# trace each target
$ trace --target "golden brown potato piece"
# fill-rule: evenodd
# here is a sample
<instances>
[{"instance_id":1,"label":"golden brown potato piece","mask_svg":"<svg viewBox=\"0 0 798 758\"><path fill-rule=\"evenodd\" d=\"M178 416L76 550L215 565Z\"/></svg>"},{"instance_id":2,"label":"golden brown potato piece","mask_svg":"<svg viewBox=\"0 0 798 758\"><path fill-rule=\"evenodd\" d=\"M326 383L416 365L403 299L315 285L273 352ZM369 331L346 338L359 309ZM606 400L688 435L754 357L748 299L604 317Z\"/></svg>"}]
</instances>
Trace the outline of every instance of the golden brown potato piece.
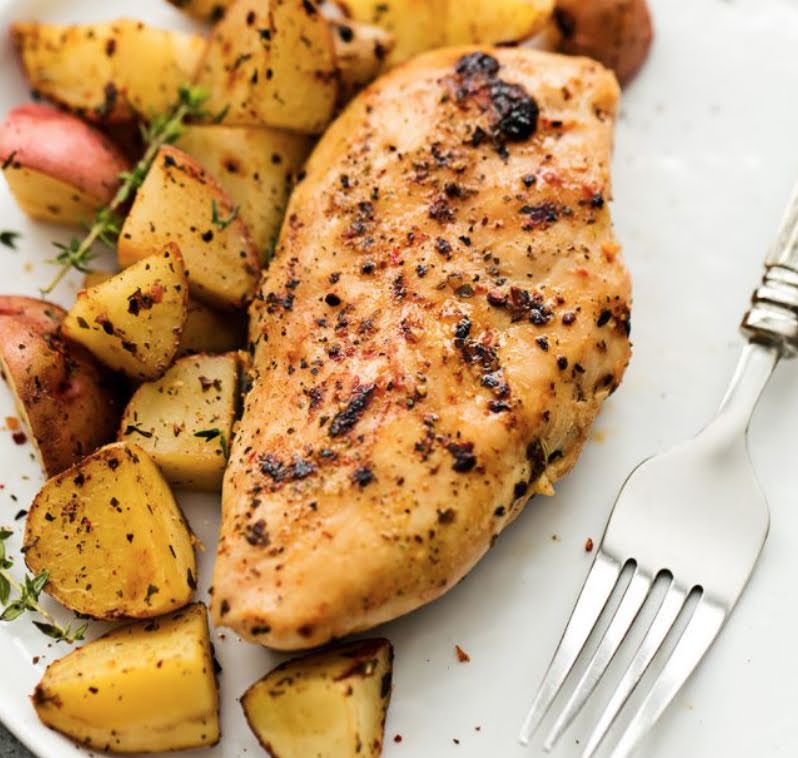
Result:
<instances>
[{"instance_id":1,"label":"golden brown potato piece","mask_svg":"<svg viewBox=\"0 0 798 758\"><path fill-rule=\"evenodd\" d=\"M175 486L208 491L220 490L238 404L239 360L236 353L222 355L197 355L180 359L157 381L142 384L133 395L121 420L119 439L135 441L150 455L169 482Z\"/></svg>"},{"instance_id":2,"label":"golden brown potato piece","mask_svg":"<svg viewBox=\"0 0 798 758\"><path fill-rule=\"evenodd\" d=\"M272 0L269 4L252 0L236 0L212 31L198 74L197 83L211 92L205 107L212 113L224 113L224 124L279 127L310 134L320 133L332 117L336 103L338 88L333 41L329 25L319 12L315 0Z\"/></svg>"},{"instance_id":3,"label":"golden brown potato piece","mask_svg":"<svg viewBox=\"0 0 798 758\"><path fill-rule=\"evenodd\" d=\"M68 736L86 748L120 753L161 752L210 746L219 741L219 699L205 606L196 604L164 618L127 625L117 629L50 664L33 694L33 705L43 724Z\"/></svg>"},{"instance_id":4,"label":"golden brown potato piece","mask_svg":"<svg viewBox=\"0 0 798 758\"><path fill-rule=\"evenodd\" d=\"M65 313L60 307L44 301L18 296L0 296L0 363L3 375L12 391L16 406L37 451L46 475L52 477L113 438L121 411L116 379L84 349L63 339L59 334L59 327Z\"/></svg>"},{"instance_id":5,"label":"golden brown potato piece","mask_svg":"<svg viewBox=\"0 0 798 758\"><path fill-rule=\"evenodd\" d=\"M262 679L250 687L242 698L242 704L248 723L269 755L281 758L308 758L313 755L328 758L378 758L382 753L385 720L391 693L393 648L387 639L366 639L280 664Z\"/></svg>"},{"instance_id":6,"label":"golden brown potato piece","mask_svg":"<svg viewBox=\"0 0 798 758\"><path fill-rule=\"evenodd\" d=\"M445 45L446 41L446 23L449 0L341 0L340 4L351 18L358 21L382 27L393 35L395 42L394 48L386 58L387 65L391 66L424 51Z\"/></svg>"},{"instance_id":7,"label":"golden brown potato piece","mask_svg":"<svg viewBox=\"0 0 798 758\"><path fill-rule=\"evenodd\" d=\"M119 264L124 267L153 254L168 243L176 243L185 261L192 295L214 306L228 309L244 307L254 295L260 268L260 260L244 223L228 195L217 181L203 169L200 164L184 152L172 146L163 146L159 151L138 193L122 228L118 244Z\"/></svg>"},{"instance_id":8,"label":"golden brown potato piece","mask_svg":"<svg viewBox=\"0 0 798 758\"><path fill-rule=\"evenodd\" d=\"M339 101L344 104L377 76L395 45L394 35L379 26L348 20L330 20L334 41L336 56L336 63L340 77Z\"/></svg>"},{"instance_id":9,"label":"golden brown potato piece","mask_svg":"<svg viewBox=\"0 0 798 758\"><path fill-rule=\"evenodd\" d=\"M102 133L92 128L76 117L46 105L28 104L12 108L0 129L0 160L4 166L3 174L20 208L31 217L55 223L80 225L93 218L95 211L110 202L119 184L119 173L130 166L124 156Z\"/></svg>"},{"instance_id":10,"label":"golden brown potato piece","mask_svg":"<svg viewBox=\"0 0 798 758\"><path fill-rule=\"evenodd\" d=\"M71 468L48 480L36 496L27 516L25 535L25 564L36 574L47 570L49 577L45 590L71 610L99 619L149 618L178 609L188 603L195 588L196 566L191 535L181 511L157 466L139 446L128 443L114 443L101 448Z\"/></svg>"},{"instance_id":11,"label":"golden brown potato piece","mask_svg":"<svg viewBox=\"0 0 798 758\"><path fill-rule=\"evenodd\" d=\"M210 175L215 177L229 196L232 203L239 208L239 213L261 258L266 258L273 248L281 223L291 184L312 147L312 140L306 136L266 127L234 127L222 125L198 125L187 127L175 145L195 159Z\"/></svg>"},{"instance_id":12,"label":"golden brown potato piece","mask_svg":"<svg viewBox=\"0 0 798 758\"><path fill-rule=\"evenodd\" d=\"M197 300L189 299L186 319L177 355L178 357L203 353L225 353L243 348L246 343L246 325L244 315L239 313L218 311Z\"/></svg>"},{"instance_id":13,"label":"golden brown potato piece","mask_svg":"<svg viewBox=\"0 0 798 758\"><path fill-rule=\"evenodd\" d=\"M135 20L121 19L116 21L89 25L62 26L30 22L18 22L11 25L12 37L31 87L42 95L93 121L116 122L133 119L137 114L147 118L165 111L176 102L180 86L192 80L205 43L201 36L155 28Z\"/></svg>"},{"instance_id":14,"label":"golden brown potato piece","mask_svg":"<svg viewBox=\"0 0 798 758\"><path fill-rule=\"evenodd\" d=\"M223 353L238 350L245 346L246 338L246 326L243 316L236 313L217 311L201 302L188 297L186 318L180 340L177 357L200 353ZM113 277L113 272L96 270L86 274L83 281L83 288L88 289Z\"/></svg>"},{"instance_id":15,"label":"golden brown potato piece","mask_svg":"<svg viewBox=\"0 0 798 758\"><path fill-rule=\"evenodd\" d=\"M446 45L473 44L491 44L524 40L540 31L551 16L555 4L554 0L449 0L446 24Z\"/></svg>"},{"instance_id":16,"label":"golden brown potato piece","mask_svg":"<svg viewBox=\"0 0 798 758\"><path fill-rule=\"evenodd\" d=\"M180 251L174 243L168 243L159 254L144 259L106 281L78 293L78 299L65 317L62 328L65 335L84 346L106 365L135 379L144 380L157 378L168 368L177 353L186 317L188 294L188 280Z\"/></svg>"},{"instance_id":17,"label":"golden brown potato piece","mask_svg":"<svg viewBox=\"0 0 798 758\"><path fill-rule=\"evenodd\" d=\"M653 30L651 18L646 0L557 0L555 19L561 34L559 50L568 54L592 57L614 70L620 82L625 85L633 78L647 57L653 37Z\"/></svg>"}]
</instances>

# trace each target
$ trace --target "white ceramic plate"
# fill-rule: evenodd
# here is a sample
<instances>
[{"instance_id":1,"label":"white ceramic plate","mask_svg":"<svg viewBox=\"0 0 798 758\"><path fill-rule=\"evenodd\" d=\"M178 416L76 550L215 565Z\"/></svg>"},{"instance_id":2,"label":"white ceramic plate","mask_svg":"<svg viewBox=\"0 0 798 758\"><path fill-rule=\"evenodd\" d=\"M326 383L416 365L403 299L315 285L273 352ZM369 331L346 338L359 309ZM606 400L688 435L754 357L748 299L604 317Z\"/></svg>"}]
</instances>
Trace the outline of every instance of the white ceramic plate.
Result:
<instances>
[{"instance_id":1,"label":"white ceramic plate","mask_svg":"<svg viewBox=\"0 0 798 758\"><path fill-rule=\"evenodd\" d=\"M626 473L638 460L694 432L715 408L739 351L738 324L798 168L798 2L788 0L655 0L657 39L647 68L625 95L616 140L613 213L635 283L634 328L635 354L623 387L606 405L578 467L550 499L537 498L469 577L440 601L379 630L396 645L395 688L386 730L385 758L457 756L528 756L515 740L525 709L554 649L591 560L583 548L588 536L598 541L614 497ZM641 753L652 758L769 758L798 755L796 676L798 672L798 603L794 602L798 566L798 432L798 365L782 365L767 391L752 427L751 451L772 509L772 530L757 571L734 616L700 670L677 699ZM39 724L27 697L48 663L65 652L64 645L51 645L25 620L0 626L0 718L40 757L67 758L85 754ZM213 636L222 665L223 741L204 757L259 755L236 698L279 659L277 655L240 642L222 630ZM65 231L31 224L17 211L3 183L0 187L0 227L22 231L18 253L0 247L0 291L33 295L52 274L50 240L66 238ZM17 17L70 23L106 19L125 14L167 26L186 24L164 0L0 1L0 27ZM0 522L23 530L13 514L27 506L42 480L29 446L14 446L9 432L0 429ZM181 497L192 525L209 548L201 558L201 598L206 599L217 523L218 497ZM28 96L5 36L0 51L0 113ZM556 755L576 756L587 729L582 717ZM0 389L0 420L14 412L8 392ZM59 291L59 300L68 305L77 286L77 276ZM468 665L455 660L455 643L472 655Z\"/></svg>"}]
</instances>

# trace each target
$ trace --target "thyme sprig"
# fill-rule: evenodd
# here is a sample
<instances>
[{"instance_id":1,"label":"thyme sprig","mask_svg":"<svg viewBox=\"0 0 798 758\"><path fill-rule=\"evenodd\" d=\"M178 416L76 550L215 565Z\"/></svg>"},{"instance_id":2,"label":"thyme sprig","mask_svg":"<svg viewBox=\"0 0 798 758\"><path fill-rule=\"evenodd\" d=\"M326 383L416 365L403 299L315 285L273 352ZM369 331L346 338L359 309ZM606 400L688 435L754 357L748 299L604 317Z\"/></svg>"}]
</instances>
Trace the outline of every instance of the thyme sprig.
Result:
<instances>
[{"instance_id":1,"label":"thyme sprig","mask_svg":"<svg viewBox=\"0 0 798 758\"><path fill-rule=\"evenodd\" d=\"M209 441L219 438L219 445L225 459L229 458L229 451L226 437L219 428L213 428L212 429L202 430L195 433L194 436Z\"/></svg>"},{"instance_id":2,"label":"thyme sprig","mask_svg":"<svg viewBox=\"0 0 798 758\"><path fill-rule=\"evenodd\" d=\"M60 253L48 262L61 266L60 270L47 287L41 290L43 295L53 291L70 269L74 268L85 273L91 270L90 263L96 256L91 247L97 240L112 248L116 243L122 226L122 219L117 212L134 194L142 184L159 149L165 144L173 144L181 135L187 118L203 115L202 106L208 94L198 87L180 86L176 104L166 113L155 116L142 130L142 136L147 147L143 156L130 171L122 171L119 176L121 183L115 195L108 205L98 210L83 239L73 238L66 244L57 242L53 243Z\"/></svg>"},{"instance_id":3,"label":"thyme sprig","mask_svg":"<svg viewBox=\"0 0 798 758\"><path fill-rule=\"evenodd\" d=\"M221 217L219 214L219 210L215 199L214 197L211 201L212 222L221 232L234 221L238 217L239 211L239 206L234 206L227 217Z\"/></svg>"},{"instance_id":4,"label":"thyme sprig","mask_svg":"<svg viewBox=\"0 0 798 758\"><path fill-rule=\"evenodd\" d=\"M6 529L0 529L0 606L4 607L0 615L0 621L12 622L26 612L37 613L44 621L34 620L33 624L45 635L57 641L72 643L84 639L88 624L83 624L74 629L70 625L62 626L39 604L39 598L49 578L48 571L43 571L35 576L25 575L22 583L16 581L9 571L13 566L13 560L7 557L4 543L13 533ZM17 595L12 600L12 591Z\"/></svg>"}]
</instances>

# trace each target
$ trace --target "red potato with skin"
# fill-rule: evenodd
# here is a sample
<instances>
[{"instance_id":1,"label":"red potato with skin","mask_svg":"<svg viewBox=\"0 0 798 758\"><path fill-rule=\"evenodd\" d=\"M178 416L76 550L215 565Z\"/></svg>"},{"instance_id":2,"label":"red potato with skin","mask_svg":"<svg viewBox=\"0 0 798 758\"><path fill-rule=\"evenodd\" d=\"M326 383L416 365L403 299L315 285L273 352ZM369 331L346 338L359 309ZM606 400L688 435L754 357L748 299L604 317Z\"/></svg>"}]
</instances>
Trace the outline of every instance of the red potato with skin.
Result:
<instances>
[{"instance_id":1,"label":"red potato with skin","mask_svg":"<svg viewBox=\"0 0 798 758\"><path fill-rule=\"evenodd\" d=\"M635 76L647 57L653 38L652 21L646 0L558 0L554 17L561 36L557 49L561 52L572 55L582 55L593 58L614 71L621 84L627 84Z\"/></svg>"},{"instance_id":2,"label":"red potato with skin","mask_svg":"<svg viewBox=\"0 0 798 758\"><path fill-rule=\"evenodd\" d=\"M60 307L45 301L19 296L0 296L0 365L3 375L13 394L18 411L37 450L46 475L50 477L69 467L97 448L114 438L122 408L113 376L98 364L86 350L60 337L60 325L65 313Z\"/></svg>"},{"instance_id":3,"label":"red potato with skin","mask_svg":"<svg viewBox=\"0 0 798 758\"><path fill-rule=\"evenodd\" d=\"M92 217L96 209L105 205L111 200L119 184L119 173L129 168L129 161L105 136L76 117L46 105L26 104L11 109L0 129L0 159L3 163L3 174L20 208L31 217L51 222L78 225Z\"/></svg>"}]
</instances>

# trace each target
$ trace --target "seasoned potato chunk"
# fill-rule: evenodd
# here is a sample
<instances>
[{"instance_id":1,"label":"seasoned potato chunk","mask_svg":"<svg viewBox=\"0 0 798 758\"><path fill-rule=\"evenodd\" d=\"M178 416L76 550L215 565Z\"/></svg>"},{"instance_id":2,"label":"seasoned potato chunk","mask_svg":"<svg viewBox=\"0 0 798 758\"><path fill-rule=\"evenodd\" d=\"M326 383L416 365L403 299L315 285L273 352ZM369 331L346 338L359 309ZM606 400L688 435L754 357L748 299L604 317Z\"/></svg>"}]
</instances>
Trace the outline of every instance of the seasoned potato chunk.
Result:
<instances>
[{"instance_id":1,"label":"seasoned potato chunk","mask_svg":"<svg viewBox=\"0 0 798 758\"><path fill-rule=\"evenodd\" d=\"M191 534L167 483L149 456L138 445L115 442L100 449L73 467L47 481L35 498L27 516L25 538L27 566L35 573L48 572L47 592L74 611L101 619L153 617L179 608L189 602L195 585L196 567Z\"/></svg>"},{"instance_id":2,"label":"seasoned potato chunk","mask_svg":"<svg viewBox=\"0 0 798 758\"><path fill-rule=\"evenodd\" d=\"M176 102L179 87L192 80L205 44L202 37L170 30L154 28L136 20L122 19L116 21L87 25L60 26L33 22L12 23L11 33L30 84L40 94L94 121L115 122L130 120L137 114L147 118L165 111Z\"/></svg>"},{"instance_id":3,"label":"seasoned potato chunk","mask_svg":"<svg viewBox=\"0 0 798 758\"><path fill-rule=\"evenodd\" d=\"M158 378L168 367L177 353L186 316L188 292L188 284L182 257L176 245L169 243L160 254L150 256L104 282L78 293L78 300L64 319L62 331L71 339L84 346L110 368L121 371L134 378L143 380Z\"/></svg>"},{"instance_id":4,"label":"seasoned potato chunk","mask_svg":"<svg viewBox=\"0 0 798 758\"><path fill-rule=\"evenodd\" d=\"M250 726L269 754L281 758L306 758L319 755L325 758L380 757L382 750L385 720L391 692L393 648L387 639L369 639L358 641L280 664L262 679L250 687L242 698L242 705Z\"/></svg>"},{"instance_id":5,"label":"seasoned potato chunk","mask_svg":"<svg viewBox=\"0 0 798 758\"><path fill-rule=\"evenodd\" d=\"M445 42L447 13L450 0L357 0L341 0L341 4L354 20L382 27L393 35L395 42L393 49L386 59L387 65L393 65L426 50L443 46Z\"/></svg>"},{"instance_id":6,"label":"seasoned potato chunk","mask_svg":"<svg viewBox=\"0 0 798 758\"><path fill-rule=\"evenodd\" d=\"M201 302L189 297L187 307L186 317L177 355L181 356L199 353L222 353L237 350L245 346L246 328L243 316L232 312L219 312ZM83 281L83 287L87 289L107 280L114 276L113 272L97 270L86 274Z\"/></svg>"},{"instance_id":7,"label":"seasoned potato chunk","mask_svg":"<svg viewBox=\"0 0 798 758\"><path fill-rule=\"evenodd\" d=\"M339 100L344 104L362 88L376 78L395 45L394 35L379 26L348 20L330 20L333 32L336 56L336 63L340 76L340 87Z\"/></svg>"},{"instance_id":8,"label":"seasoned potato chunk","mask_svg":"<svg viewBox=\"0 0 798 758\"><path fill-rule=\"evenodd\" d=\"M169 751L210 746L219 741L219 699L205 606L196 604L163 618L130 624L115 630L50 664L33 694L33 704L42 722L88 748L120 753Z\"/></svg>"},{"instance_id":9,"label":"seasoned potato chunk","mask_svg":"<svg viewBox=\"0 0 798 758\"><path fill-rule=\"evenodd\" d=\"M133 206L122 228L118 245L119 264L124 267L155 253L170 241L177 244L185 261L192 295L212 305L228 309L244 307L254 294L258 280L260 261L247 229L226 192L192 157L172 146L164 146L160 150L136 196Z\"/></svg>"},{"instance_id":10,"label":"seasoned potato chunk","mask_svg":"<svg viewBox=\"0 0 798 758\"><path fill-rule=\"evenodd\" d=\"M311 139L305 136L266 127L233 127L221 125L188 126L176 145L197 160L206 171L216 178L229 196L232 203L239 208L239 215L247 227L253 243L262 259L272 249L279 230L292 181L308 154L312 145Z\"/></svg>"},{"instance_id":11,"label":"seasoned potato chunk","mask_svg":"<svg viewBox=\"0 0 798 758\"><path fill-rule=\"evenodd\" d=\"M0 366L5 379L12 391L18 411L32 439L46 474L52 476L67 468L95 449L113 438L122 406L113 376L84 349L63 339L59 334L59 328L66 311L49 302L18 296L0 296Z\"/></svg>"},{"instance_id":12,"label":"seasoned potato chunk","mask_svg":"<svg viewBox=\"0 0 798 758\"><path fill-rule=\"evenodd\" d=\"M176 486L202 490L217 490L221 488L236 411L238 392L239 361L236 353L223 355L198 355L179 359L159 381L142 384L134 394L122 418L119 439L135 440L153 459L168 480Z\"/></svg>"},{"instance_id":13,"label":"seasoned potato chunk","mask_svg":"<svg viewBox=\"0 0 798 758\"><path fill-rule=\"evenodd\" d=\"M313 134L321 132L334 115L338 89L333 42L329 25L320 13L314 0L273 0L267 4L251 0L236 0L227 10L224 17L213 29L199 69L197 82L211 93L205 107L212 113L224 112L224 123L234 125L265 125Z\"/></svg>"},{"instance_id":14,"label":"seasoned potato chunk","mask_svg":"<svg viewBox=\"0 0 798 758\"><path fill-rule=\"evenodd\" d=\"M501 42L510 42L525 39L539 32L551 17L555 4L554 0L449 0L449 5L446 29L446 45L472 44L495 44Z\"/></svg>"}]
</instances>

